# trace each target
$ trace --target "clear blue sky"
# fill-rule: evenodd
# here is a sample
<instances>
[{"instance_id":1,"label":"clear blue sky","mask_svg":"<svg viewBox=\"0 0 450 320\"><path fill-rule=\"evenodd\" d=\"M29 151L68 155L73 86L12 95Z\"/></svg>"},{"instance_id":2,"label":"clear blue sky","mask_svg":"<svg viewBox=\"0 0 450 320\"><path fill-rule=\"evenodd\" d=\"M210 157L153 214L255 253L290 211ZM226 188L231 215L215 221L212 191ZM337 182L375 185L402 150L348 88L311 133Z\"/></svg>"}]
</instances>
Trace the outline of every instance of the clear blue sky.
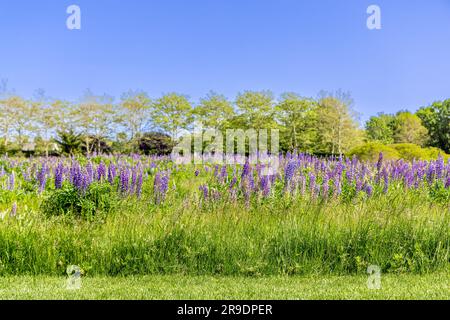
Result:
<instances>
[{"instance_id":1,"label":"clear blue sky","mask_svg":"<svg viewBox=\"0 0 450 320\"><path fill-rule=\"evenodd\" d=\"M310 0L126 0L0 0L0 78L7 78L11 87L24 96L31 97L36 88L44 88L49 96L74 100L81 96L87 87L97 94L107 93L116 97L128 89L142 89L154 97L173 91L189 95L194 102L212 89L233 99L239 91L270 89L277 95L285 91L294 91L306 96L316 97L319 90L350 90L355 100L355 109L362 114L362 119L381 111L394 112L400 109L414 110L433 101L450 97L450 0L344 0ZM382 31L371 31L366 28L366 9L371 4L380 5L382 12ZM82 28L79 32L66 29L66 8L72 4L80 5L82 13Z\"/></svg>"}]
</instances>

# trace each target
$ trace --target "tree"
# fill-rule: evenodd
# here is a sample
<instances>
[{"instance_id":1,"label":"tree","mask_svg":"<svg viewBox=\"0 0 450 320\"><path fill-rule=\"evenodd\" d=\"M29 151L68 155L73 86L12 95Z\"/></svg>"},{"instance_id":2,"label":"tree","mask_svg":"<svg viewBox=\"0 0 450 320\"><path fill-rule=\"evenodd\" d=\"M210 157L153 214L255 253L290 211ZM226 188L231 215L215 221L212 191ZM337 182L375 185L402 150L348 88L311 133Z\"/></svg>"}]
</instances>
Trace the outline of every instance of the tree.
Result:
<instances>
[{"instance_id":1,"label":"tree","mask_svg":"<svg viewBox=\"0 0 450 320\"><path fill-rule=\"evenodd\" d=\"M46 97L44 92L42 90L38 92L36 104L37 108L35 117L37 123L36 128L38 135L42 137L41 143L44 147L47 158L49 154L49 149L52 142L52 138L56 129L57 128L61 128L61 117L62 113L61 106L58 101L52 102L50 98Z\"/></svg>"},{"instance_id":2,"label":"tree","mask_svg":"<svg viewBox=\"0 0 450 320\"><path fill-rule=\"evenodd\" d=\"M54 140L58 143L57 144L61 147L62 152L67 155L71 155L71 156L75 154L80 150L81 142L81 136L80 134L76 134L73 130L70 130L65 132L63 131L58 131L58 136L60 136Z\"/></svg>"},{"instance_id":3,"label":"tree","mask_svg":"<svg viewBox=\"0 0 450 320\"><path fill-rule=\"evenodd\" d=\"M421 119L424 126L428 131L429 136L428 145L440 148L446 152L450 154L450 99L446 99L448 100L435 102L430 106L419 109L416 115Z\"/></svg>"},{"instance_id":4,"label":"tree","mask_svg":"<svg viewBox=\"0 0 450 320\"><path fill-rule=\"evenodd\" d=\"M273 95L270 91L247 91L238 95L236 99L236 104L240 113L235 119L234 123L238 126L244 126L240 129L254 129L257 131L260 129L267 129L276 128L277 124L274 119L274 107L275 105Z\"/></svg>"},{"instance_id":5,"label":"tree","mask_svg":"<svg viewBox=\"0 0 450 320\"><path fill-rule=\"evenodd\" d=\"M188 129L192 121L192 107L187 97L176 93L169 93L156 100L152 112L153 119L154 123L171 136L172 140L176 140L178 135L182 129Z\"/></svg>"},{"instance_id":6,"label":"tree","mask_svg":"<svg viewBox=\"0 0 450 320\"><path fill-rule=\"evenodd\" d=\"M395 116L388 114L380 113L376 116L373 116L367 121L366 126L366 132L369 140L380 142L384 144L390 144L394 142L394 126Z\"/></svg>"},{"instance_id":7,"label":"tree","mask_svg":"<svg viewBox=\"0 0 450 320\"><path fill-rule=\"evenodd\" d=\"M318 116L318 139L317 143L320 151L322 152L341 155L360 142L361 136L361 131L359 130L355 115L352 109L353 101L349 93L345 93L339 90L335 94L323 92L319 101Z\"/></svg>"},{"instance_id":8,"label":"tree","mask_svg":"<svg viewBox=\"0 0 450 320\"><path fill-rule=\"evenodd\" d=\"M207 128L215 129L226 128L231 118L235 115L233 105L229 102L225 96L218 94L214 92L210 92L205 98L200 99L200 102L198 106L196 106L193 112L195 119L201 121L203 125Z\"/></svg>"},{"instance_id":9,"label":"tree","mask_svg":"<svg viewBox=\"0 0 450 320\"><path fill-rule=\"evenodd\" d=\"M145 92L141 91L128 91L122 95L120 107L121 107L120 113L120 117L119 121L123 124L128 131L130 135L130 140L134 139L139 137L144 129L148 122L151 105L151 100Z\"/></svg>"},{"instance_id":10,"label":"tree","mask_svg":"<svg viewBox=\"0 0 450 320\"><path fill-rule=\"evenodd\" d=\"M110 134L115 117L115 111L112 102L112 98L106 95L101 96L97 96L93 94L88 90L85 94L81 102L72 112L82 133L84 134L84 141L87 154L89 154L96 149L100 154L102 149L101 141ZM95 137L96 143L91 143L92 137Z\"/></svg>"},{"instance_id":11,"label":"tree","mask_svg":"<svg viewBox=\"0 0 450 320\"><path fill-rule=\"evenodd\" d=\"M316 135L316 112L317 104L313 99L303 98L294 93L287 93L282 94L280 102L276 105L277 117L281 125L284 139L289 141L289 149L298 149L305 151L312 152L314 148L314 144Z\"/></svg>"},{"instance_id":12,"label":"tree","mask_svg":"<svg viewBox=\"0 0 450 320\"><path fill-rule=\"evenodd\" d=\"M173 141L170 136L162 133L156 132L151 132L149 133L145 133L139 140L139 148L144 154L149 155L149 154L156 155L168 155L171 153L174 146Z\"/></svg>"},{"instance_id":13,"label":"tree","mask_svg":"<svg viewBox=\"0 0 450 320\"><path fill-rule=\"evenodd\" d=\"M24 137L26 133L35 130L35 123L33 123L34 116L38 109L38 105L29 101L25 100L18 96L13 96L8 98L4 103L8 110L7 112L10 123L10 128L16 133L17 137L17 141L19 145L24 144Z\"/></svg>"},{"instance_id":14,"label":"tree","mask_svg":"<svg viewBox=\"0 0 450 320\"><path fill-rule=\"evenodd\" d=\"M411 143L423 146L426 144L428 136L428 131L422 124L420 118L416 115L406 111L400 111L396 116L394 122L394 143Z\"/></svg>"}]
</instances>

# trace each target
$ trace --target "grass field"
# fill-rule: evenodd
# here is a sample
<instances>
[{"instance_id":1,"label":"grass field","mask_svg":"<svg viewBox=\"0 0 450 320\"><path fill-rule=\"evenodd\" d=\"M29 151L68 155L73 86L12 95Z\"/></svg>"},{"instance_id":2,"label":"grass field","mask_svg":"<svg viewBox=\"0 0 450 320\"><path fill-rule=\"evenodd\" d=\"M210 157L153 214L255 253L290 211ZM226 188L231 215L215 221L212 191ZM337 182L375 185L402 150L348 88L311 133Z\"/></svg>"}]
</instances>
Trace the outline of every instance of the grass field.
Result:
<instances>
[{"instance_id":1,"label":"grass field","mask_svg":"<svg viewBox=\"0 0 450 320\"><path fill-rule=\"evenodd\" d=\"M127 299L138 300L221 299L231 300L236 299L287 299L292 300L315 299L450 299L450 274L433 274L429 275L390 275L382 276L380 290L368 289L367 284L367 277L363 276L279 277L213 277L165 276L113 277L82 278L81 290L67 290L67 279L56 277L12 277L0 278L0 299L50 299L54 300L65 299L109 299L118 300Z\"/></svg>"}]
</instances>

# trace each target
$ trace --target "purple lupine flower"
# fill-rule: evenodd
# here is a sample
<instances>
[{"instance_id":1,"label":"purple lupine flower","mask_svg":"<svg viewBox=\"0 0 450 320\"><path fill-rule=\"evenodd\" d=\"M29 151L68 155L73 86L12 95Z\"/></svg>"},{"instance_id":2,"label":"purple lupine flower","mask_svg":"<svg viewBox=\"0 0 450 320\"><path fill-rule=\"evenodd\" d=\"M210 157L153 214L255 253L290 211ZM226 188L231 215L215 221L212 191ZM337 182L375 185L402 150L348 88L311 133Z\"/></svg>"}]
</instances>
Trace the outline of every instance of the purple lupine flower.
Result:
<instances>
[{"instance_id":1,"label":"purple lupine flower","mask_svg":"<svg viewBox=\"0 0 450 320\"><path fill-rule=\"evenodd\" d=\"M10 217L15 217L17 214L17 204L18 203L14 202L11 209L10 213Z\"/></svg>"},{"instance_id":2,"label":"purple lupine flower","mask_svg":"<svg viewBox=\"0 0 450 320\"><path fill-rule=\"evenodd\" d=\"M137 182L138 168L137 166L132 169L131 185L130 189L130 193L134 193L135 191L136 186Z\"/></svg>"},{"instance_id":3,"label":"purple lupine flower","mask_svg":"<svg viewBox=\"0 0 450 320\"><path fill-rule=\"evenodd\" d=\"M234 176L230 183L230 187L229 188L230 190L233 189L237 182L237 178Z\"/></svg>"},{"instance_id":4,"label":"purple lupine flower","mask_svg":"<svg viewBox=\"0 0 450 320\"><path fill-rule=\"evenodd\" d=\"M154 188L155 200L157 204L161 203L165 200L166 194L168 190L169 180L169 173L167 172L158 172L155 177L154 184Z\"/></svg>"},{"instance_id":5,"label":"purple lupine flower","mask_svg":"<svg viewBox=\"0 0 450 320\"><path fill-rule=\"evenodd\" d=\"M309 184L310 192L314 192L316 188L316 178L314 174L312 173L310 173L309 176Z\"/></svg>"},{"instance_id":6,"label":"purple lupine flower","mask_svg":"<svg viewBox=\"0 0 450 320\"><path fill-rule=\"evenodd\" d=\"M228 175L227 173L227 169L226 165L223 165L221 169L220 176L220 180L222 183L225 182Z\"/></svg>"},{"instance_id":7,"label":"purple lupine flower","mask_svg":"<svg viewBox=\"0 0 450 320\"><path fill-rule=\"evenodd\" d=\"M294 176L295 172L295 171L297 168L297 163L293 161L290 161L287 165L285 169L285 185L288 186Z\"/></svg>"},{"instance_id":8,"label":"purple lupine flower","mask_svg":"<svg viewBox=\"0 0 450 320\"><path fill-rule=\"evenodd\" d=\"M136 194L138 198L140 198L142 193L143 175L142 169L138 171L140 172L139 173L136 184Z\"/></svg>"},{"instance_id":9,"label":"purple lupine flower","mask_svg":"<svg viewBox=\"0 0 450 320\"><path fill-rule=\"evenodd\" d=\"M202 193L203 199L206 200L208 199L209 191L209 189L207 185L205 184L201 185L200 185L199 189Z\"/></svg>"},{"instance_id":10,"label":"purple lupine flower","mask_svg":"<svg viewBox=\"0 0 450 320\"><path fill-rule=\"evenodd\" d=\"M116 168L114 164L115 163L111 163L108 168L108 180L111 185L113 184L116 176Z\"/></svg>"},{"instance_id":11,"label":"purple lupine flower","mask_svg":"<svg viewBox=\"0 0 450 320\"><path fill-rule=\"evenodd\" d=\"M126 168L122 168L121 172L120 173L120 190L122 194L124 194L128 193L129 189L129 179L130 181L129 174L129 170Z\"/></svg>"},{"instance_id":12,"label":"purple lupine flower","mask_svg":"<svg viewBox=\"0 0 450 320\"><path fill-rule=\"evenodd\" d=\"M62 163L60 162L59 162L55 170L55 181L54 181L56 190L57 189L61 189L63 184L63 179L64 167Z\"/></svg>"},{"instance_id":13,"label":"purple lupine flower","mask_svg":"<svg viewBox=\"0 0 450 320\"><path fill-rule=\"evenodd\" d=\"M251 174L251 168L248 160L247 160L244 165L243 169L242 174L241 176L243 177L247 176Z\"/></svg>"},{"instance_id":14,"label":"purple lupine flower","mask_svg":"<svg viewBox=\"0 0 450 320\"><path fill-rule=\"evenodd\" d=\"M265 197L269 196L271 189L270 180L268 175L263 175L265 176L262 176L260 181L260 185L262 192L263 197Z\"/></svg>"},{"instance_id":15,"label":"purple lupine flower","mask_svg":"<svg viewBox=\"0 0 450 320\"><path fill-rule=\"evenodd\" d=\"M379 157L377 164L377 172L380 173L383 163L383 153L381 153L380 152Z\"/></svg>"},{"instance_id":16,"label":"purple lupine flower","mask_svg":"<svg viewBox=\"0 0 450 320\"><path fill-rule=\"evenodd\" d=\"M448 175L446 179L445 187L447 190L450 186L450 175Z\"/></svg>"},{"instance_id":17,"label":"purple lupine flower","mask_svg":"<svg viewBox=\"0 0 450 320\"><path fill-rule=\"evenodd\" d=\"M195 176L198 177L200 173L200 172L197 168L195 171Z\"/></svg>"},{"instance_id":18,"label":"purple lupine flower","mask_svg":"<svg viewBox=\"0 0 450 320\"><path fill-rule=\"evenodd\" d=\"M436 176L439 181L442 177L444 168L444 161L441 155L439 154L438 158L436 162Z\"/></svg>"},{"instance_id":19,"label":"purple lupine flower","mask_svg":"<svg viewBox=\"0 0 450 320\"><path fill-rule=\"evenodd\" d=\"M365 191L369 197L371 197L373 193L373 189L371 185L367 184L364 189L365 189Z\"/></svg>"},{"instance_id":20,"label":"purple lupine flower","mask_svg":"<svg viewBox=\"0 0 450 320\"><path fill-rule=\"evenodd\" d=\"M90 185L94 179L94 171L93 166L90 160L86 166L86 175L85 177L87 185Z\"/></svg>"},{"instance_id":21,"label":"purple lupine flower","mask_svg":"<svg viewBox=\"0 0 450 320\"><path fill-rule=\"evenodd\" d=\"M382 171L382 176L384 181L384 185L383 192L386 194L388 192L389 184L389 176L385 168Z\"/></svg>"},{"instance_id":22,"label":"purple lupine flower","mask_svg":"<svg viewBox=\"0 0 450 320\"><path fill-rule=\"evenodd\" d=\"M8 187L7 189L11 191L14 190L15 186L15 175L14 171L12 171L9 177L8 182Z\"/></svg>"},{"instance_id":23,"label":"purple lupine flower","mask_svg":"<svg viewBox=\"0 0 450 320\"><path fill-rule=\"evenodd\" d=\"M329 179L328 175L325 175L323 181L322 189L323 193L323 195L325 199L328 198L329 188Z\"/></svg>"},{"instance_id":24,"label":"purple lupine flower","mask_svg":"<svg viewBox=\"0 0 450 320\"><path fill-rule=\"evenodd\" d=\"M41 168L38 172L37 174L37 178L39 186L39 193L41 193L45 190L47 178L46 174L47 172L45 164L43 164Z\"/></svg>"},{"instance_id":25,"label":"purple lupine flower","mask_svg":"<svg viewBox=\"0 0 450 320\"><path fill-rule=\"evenodd\" d=\"M337 177L334 181L334 188L333 195L336 197L338 197L342 192L341 178L339 177Z\"/></svg>"},{"instance_id":26,"label":"purple lupine flower","mask_svg":"<svg viewBox=\"0 0 450 320\"><path fill-rule=\"evenodd\" d=\"M106 167L104 163L102 161L97 168L97 179L98 181L102 181L106 176Z\"/></svg>"}]
</instances>

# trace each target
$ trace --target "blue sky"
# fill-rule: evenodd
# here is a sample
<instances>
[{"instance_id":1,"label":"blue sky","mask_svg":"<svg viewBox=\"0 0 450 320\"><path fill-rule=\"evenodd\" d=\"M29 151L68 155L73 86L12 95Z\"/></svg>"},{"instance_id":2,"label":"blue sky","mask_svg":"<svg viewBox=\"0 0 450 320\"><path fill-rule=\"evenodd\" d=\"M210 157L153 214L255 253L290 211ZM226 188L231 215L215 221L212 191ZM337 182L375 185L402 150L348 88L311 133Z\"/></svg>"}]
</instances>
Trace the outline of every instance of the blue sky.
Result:
<instances>
[{"instance_id":1,"label":"blue sky","mask_svg":"<svg viewBox=\"0 0 450 320\"><path fill-rule=\"evenodd\" d=\"M0 78L9 78L9 85L22 95L31 97L36 89L44 88L49 96L74 100L81 96L87 87L97 94L107 93L116 97L129 89L143 89L154 97L173 91L189 95L194 102L212 89L231 98L243 90L271 90L277 95L288 90L307 96L316 97L319 91L343 89L351 92L355 100L355 109L362 114L362 120L378 112L394 112L400 109L415 110L434 101L450 97L450 0L371 0L318 0L312 1L290 0L82 0L0 0ZM382 30L371 31L366 28L367 7L372 4L380 5L382 15ZM66 27L66 8L73 4L79 5L82 13L82 29L70 31Z\"/></svg>"}]
</instances>

